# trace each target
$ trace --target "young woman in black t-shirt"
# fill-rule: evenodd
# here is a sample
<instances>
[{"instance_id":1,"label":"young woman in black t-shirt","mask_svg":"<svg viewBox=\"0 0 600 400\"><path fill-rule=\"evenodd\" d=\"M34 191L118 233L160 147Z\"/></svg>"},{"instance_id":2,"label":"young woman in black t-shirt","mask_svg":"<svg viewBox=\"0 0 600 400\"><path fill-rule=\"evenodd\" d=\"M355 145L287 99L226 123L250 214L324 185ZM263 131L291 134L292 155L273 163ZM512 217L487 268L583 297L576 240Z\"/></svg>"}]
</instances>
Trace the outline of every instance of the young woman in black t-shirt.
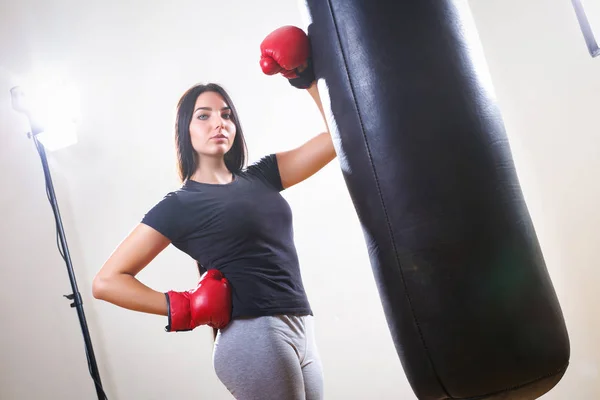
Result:
<instances>
[{"instance_id":1,"label":"young woman in black t-shirt","mask_svg":"<svg viewBox=\"0 0 600 400\"><path fill-rule=\"evenodd\" d=\"M243 132L233 103L225 90L217 84L195 85L183 95L178 104L176 126L176 147L182 188L169 193L150 210L107 260L93 281L93 296L127 309L169 317L166 331L185 331L205 323L219 329L214 346L214 366L218 377L235 397L241 399L321 399L323 395L323 380L320 360L315 342L312 311L303 286L294 243L291 210L279 192L309 178L337 156L329 132L323 132L296 149L269 155L245 168L246 148ZM324 116L308 53L308 38L298 28L284 27L270 34L261 45L263 56L261 66L267 75L280 72L296 87L307 90ZM144 285L135 276L171 243L196 260L204 277L197 288L186 292L158 292Z\"/></svg>"}]
</instances>

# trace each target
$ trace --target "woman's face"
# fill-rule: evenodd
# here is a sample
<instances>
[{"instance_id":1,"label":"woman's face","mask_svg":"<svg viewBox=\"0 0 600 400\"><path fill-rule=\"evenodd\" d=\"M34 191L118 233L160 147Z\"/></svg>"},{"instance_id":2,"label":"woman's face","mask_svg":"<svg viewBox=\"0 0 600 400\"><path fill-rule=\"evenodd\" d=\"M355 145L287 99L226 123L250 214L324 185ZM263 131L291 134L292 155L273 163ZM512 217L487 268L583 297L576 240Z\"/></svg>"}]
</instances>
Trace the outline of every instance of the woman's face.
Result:
<instances>
[{"instance_id":1,"label":"woman's face","mask_svg":"<svg viewBox=\"0 0 600 400\"><path fill-rule=\"evenodd\" d=\"M194 111L192 117L189 127L192 146L200 156L221 157L231 149L236 135L236 127L232 119L232 112L219 93L208 91L198 96L194 107Z\"/></svg>"}]
</instances>

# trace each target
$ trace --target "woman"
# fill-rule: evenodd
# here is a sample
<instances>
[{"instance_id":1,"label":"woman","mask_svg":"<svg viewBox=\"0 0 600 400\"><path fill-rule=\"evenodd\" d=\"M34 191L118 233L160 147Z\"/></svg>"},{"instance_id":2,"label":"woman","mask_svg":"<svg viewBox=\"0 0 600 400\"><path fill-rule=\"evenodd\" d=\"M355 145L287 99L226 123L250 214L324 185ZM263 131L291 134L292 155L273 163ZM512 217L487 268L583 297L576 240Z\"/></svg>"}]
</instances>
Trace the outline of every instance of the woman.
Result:
<instances>
[{"instance_id":1,"label":"woman","mask_svg":"<svg viewBox=\"0 0 600 400\"><path fill-rule=\"evenodd\" d=\"M145 286L134 277L171 243L191 256L205 270L222 273L230 284L232 305L231 322L218 332L214 345L213 362L218 378L237 399L321 399L323 395L323 382L320 358L315 343L312 311L303 286L294 244L291 210L280 192L310 177L334 159L336 155L329 132L323 132L296 149L268 155L245 169L245 141L235 107L225 90L216 83L191 87L180 99L177 110L176 139L181 188L168 194L146 214L142 220L112 254L95 277L93 284L93 296L131 310L168 316L171 323L169 296ZM296 87L307 89L324 117L317 87L310 69L287 70L282 73ZM293 53L296 48L280 48L279 51Z\"/></svg>"}]
</instances>

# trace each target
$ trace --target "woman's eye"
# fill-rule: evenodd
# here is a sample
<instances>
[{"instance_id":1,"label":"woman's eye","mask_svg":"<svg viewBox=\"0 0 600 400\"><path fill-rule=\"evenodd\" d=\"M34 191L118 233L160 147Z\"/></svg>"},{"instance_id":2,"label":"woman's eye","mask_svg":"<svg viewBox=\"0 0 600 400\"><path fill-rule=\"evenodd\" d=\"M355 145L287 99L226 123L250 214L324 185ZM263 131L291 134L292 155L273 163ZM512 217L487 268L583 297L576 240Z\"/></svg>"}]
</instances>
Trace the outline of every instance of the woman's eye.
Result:
<instances>
[{"instance_id":1,"label":"woman's eye","mask_svg":"<svg viewBox=\"0 0 600 400\"><path fill-rule=\"evenodd\" d=\"M232 118L231 117L231 113L227 113L223 115L223 118L228 119Z\"/></svg>"},{"instance_id":2,"label":"woman's eye","mask_svg":"<svg viewBox=\"0 0 600 400\"><path fill-rule=\"evenodd\" d=\"M202 114L198 116L198 119L202 120L206 120L208 117L208 115L204 114Z\"/></svg>"}]
</instances>

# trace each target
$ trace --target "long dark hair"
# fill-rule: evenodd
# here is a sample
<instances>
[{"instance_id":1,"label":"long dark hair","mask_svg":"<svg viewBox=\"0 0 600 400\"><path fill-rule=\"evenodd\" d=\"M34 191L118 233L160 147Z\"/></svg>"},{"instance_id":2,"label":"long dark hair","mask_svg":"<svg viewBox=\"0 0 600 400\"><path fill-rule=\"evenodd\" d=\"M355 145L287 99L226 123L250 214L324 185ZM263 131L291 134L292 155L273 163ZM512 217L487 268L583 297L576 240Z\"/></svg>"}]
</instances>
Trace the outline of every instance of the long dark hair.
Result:
<instances>
[{"instance_id":1,"label":"long dark hair","mask_svg":"<svg viewBox=\"0 0 600 400\"><path fill-rule=\"evenodd\" d=\"M194 85L184 93L178 102L177 109L175 127L175 140L177 156L177 163L179 178L183 182L191 177L196 171L198 164L198 155L192 146L189 128L197 98L203 93L207 91L215 92L222 96L224 100L231 110L231 118L236 128L236 135L231 149L226 153L224 158L226 166L232 174L239 173L245 166L247 155L247 148L242 128L239 120L237 111L230 97L226 91L221 85L214 83Z\"/></svg>"}]
</instances>

